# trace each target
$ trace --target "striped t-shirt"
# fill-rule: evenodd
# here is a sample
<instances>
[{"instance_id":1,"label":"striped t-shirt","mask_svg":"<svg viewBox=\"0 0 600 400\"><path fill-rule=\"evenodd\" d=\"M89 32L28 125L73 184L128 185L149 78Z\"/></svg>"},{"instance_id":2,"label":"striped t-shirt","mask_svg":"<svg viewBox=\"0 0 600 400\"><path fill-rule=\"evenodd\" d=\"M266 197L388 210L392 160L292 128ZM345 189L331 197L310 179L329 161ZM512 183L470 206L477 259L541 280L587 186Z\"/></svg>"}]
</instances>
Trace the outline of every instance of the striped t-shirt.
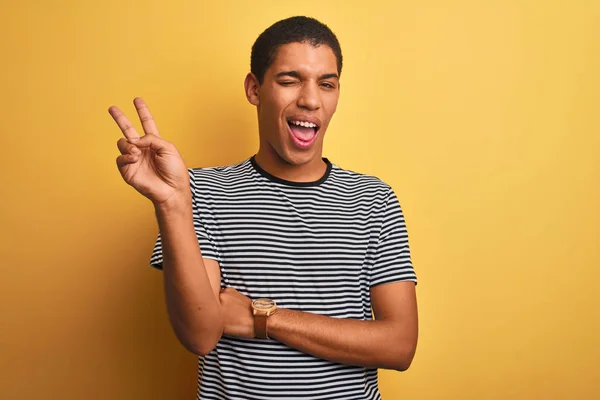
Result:
<instances>
[{"instance_id":1,"label":"striped t-shirt","mask_svg":"<svg viewBox=\"0 0 600 400\"><path fill-rule=\"evenodd\" d=\"M343 169L324 158L328 169L320 180L308 183L289 182L273 176L261 168L252 157L232 166L189 169L193 199L194 225L203 257L216 260L220 265L222 287L232 287L252 299L263 297L274 299L279 307L339 318L371 320L370 287L397 281L417 281L410 256L407 232L401 207L392 188L377 178ZM197 399L230 399L259 400L282 399L322 399L351 400L380 399L376 369L345 365L308 355L272 339L247 339L223 336L211 353L199 359L199 367ZM161 268L162 258L159 234L150 262L155 268Z\"/></svg>"}]
</instances>

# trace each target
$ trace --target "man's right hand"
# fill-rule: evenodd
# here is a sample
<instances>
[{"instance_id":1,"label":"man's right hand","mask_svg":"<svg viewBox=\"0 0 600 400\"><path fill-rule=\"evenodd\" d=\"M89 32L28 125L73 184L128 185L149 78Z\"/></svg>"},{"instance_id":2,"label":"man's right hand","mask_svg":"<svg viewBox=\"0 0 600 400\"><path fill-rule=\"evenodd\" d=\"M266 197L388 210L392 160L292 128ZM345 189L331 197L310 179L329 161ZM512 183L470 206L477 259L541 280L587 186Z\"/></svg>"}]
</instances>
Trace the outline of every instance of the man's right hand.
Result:
<instances>
[{"instance_id":1,"label":"man's right hand","mask_svg":"<svg viewBox=\"0 0 600 400\"><path fill-rule=\"evenodd\" d=\"M155 123L145 102L138 97L134 101L145 135L141 137L122 111L115 106L109 107L109 112L125 136L116 143L121 154L117 159L117 166L124 180L135 189L154 203L155 207L159 207L172 200L179 199L187 199L190 195L190 186L188 170L180 154L174 145L161 138Z\"/></svg>"}]
</instances>

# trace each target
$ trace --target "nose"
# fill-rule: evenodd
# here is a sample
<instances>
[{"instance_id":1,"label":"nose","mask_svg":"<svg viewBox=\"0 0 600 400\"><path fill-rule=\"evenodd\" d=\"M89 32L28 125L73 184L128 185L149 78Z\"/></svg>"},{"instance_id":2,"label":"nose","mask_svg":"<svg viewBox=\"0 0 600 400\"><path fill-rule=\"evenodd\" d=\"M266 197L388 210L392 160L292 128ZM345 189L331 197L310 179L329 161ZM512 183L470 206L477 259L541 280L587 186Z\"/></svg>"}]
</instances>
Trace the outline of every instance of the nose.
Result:
<instances>
[{"instance_id":1,"label":"nose","mask_svg":"<svg viewBox=\"0 0 600 400\"><path fill-rule=\"evenodd\" d=\"M302 87L297 103L299 107L308 110L316 110L320 108L321 104L320 92L317 84L313 82L306 82Z\"/></svg>"}]
</instances>

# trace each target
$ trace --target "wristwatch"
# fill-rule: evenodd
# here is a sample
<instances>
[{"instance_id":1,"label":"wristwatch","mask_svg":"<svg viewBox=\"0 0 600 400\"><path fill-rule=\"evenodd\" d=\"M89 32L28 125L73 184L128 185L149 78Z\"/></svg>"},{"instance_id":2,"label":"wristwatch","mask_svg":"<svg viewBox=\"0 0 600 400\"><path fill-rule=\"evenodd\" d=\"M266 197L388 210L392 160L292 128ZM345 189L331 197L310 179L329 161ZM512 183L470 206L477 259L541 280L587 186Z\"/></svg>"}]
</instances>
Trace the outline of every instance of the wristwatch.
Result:
<instances>
[{"instance_id":1,"label":"wristwatch","mask_svg":"<svg viewBox=\"0 0 600 400\"><path fill-rule=\"evenodd\" d=\"M267 320L269 316L274 314L278 310L275 301L267 298L259 298L252 301L252 309L254 317L254 326L255 334L257 338L268 338L267 325Z\"/></svg>"}]
</instances>

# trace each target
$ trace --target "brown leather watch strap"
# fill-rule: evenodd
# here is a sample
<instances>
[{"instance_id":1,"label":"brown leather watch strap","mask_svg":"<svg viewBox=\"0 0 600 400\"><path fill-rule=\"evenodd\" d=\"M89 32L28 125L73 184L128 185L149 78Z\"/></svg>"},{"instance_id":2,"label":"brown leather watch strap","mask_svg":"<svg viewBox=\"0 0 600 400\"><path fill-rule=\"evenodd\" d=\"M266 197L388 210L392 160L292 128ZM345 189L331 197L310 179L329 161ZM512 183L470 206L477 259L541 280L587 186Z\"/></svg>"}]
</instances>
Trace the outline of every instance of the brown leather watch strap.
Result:
<instances>
[{"instance_id":1,"label":"brown leather watch strap","mask_svg":"<svg viewBox=\"0 0 600 400\"><path fill-rule=\"evenodd\" d=\"M254 318L254 326L255 334L257 338L264 338L262 339L268 338L267 331L267 318L269 318L265 315L255 315Z\"/></svg>"}]
</instances>

